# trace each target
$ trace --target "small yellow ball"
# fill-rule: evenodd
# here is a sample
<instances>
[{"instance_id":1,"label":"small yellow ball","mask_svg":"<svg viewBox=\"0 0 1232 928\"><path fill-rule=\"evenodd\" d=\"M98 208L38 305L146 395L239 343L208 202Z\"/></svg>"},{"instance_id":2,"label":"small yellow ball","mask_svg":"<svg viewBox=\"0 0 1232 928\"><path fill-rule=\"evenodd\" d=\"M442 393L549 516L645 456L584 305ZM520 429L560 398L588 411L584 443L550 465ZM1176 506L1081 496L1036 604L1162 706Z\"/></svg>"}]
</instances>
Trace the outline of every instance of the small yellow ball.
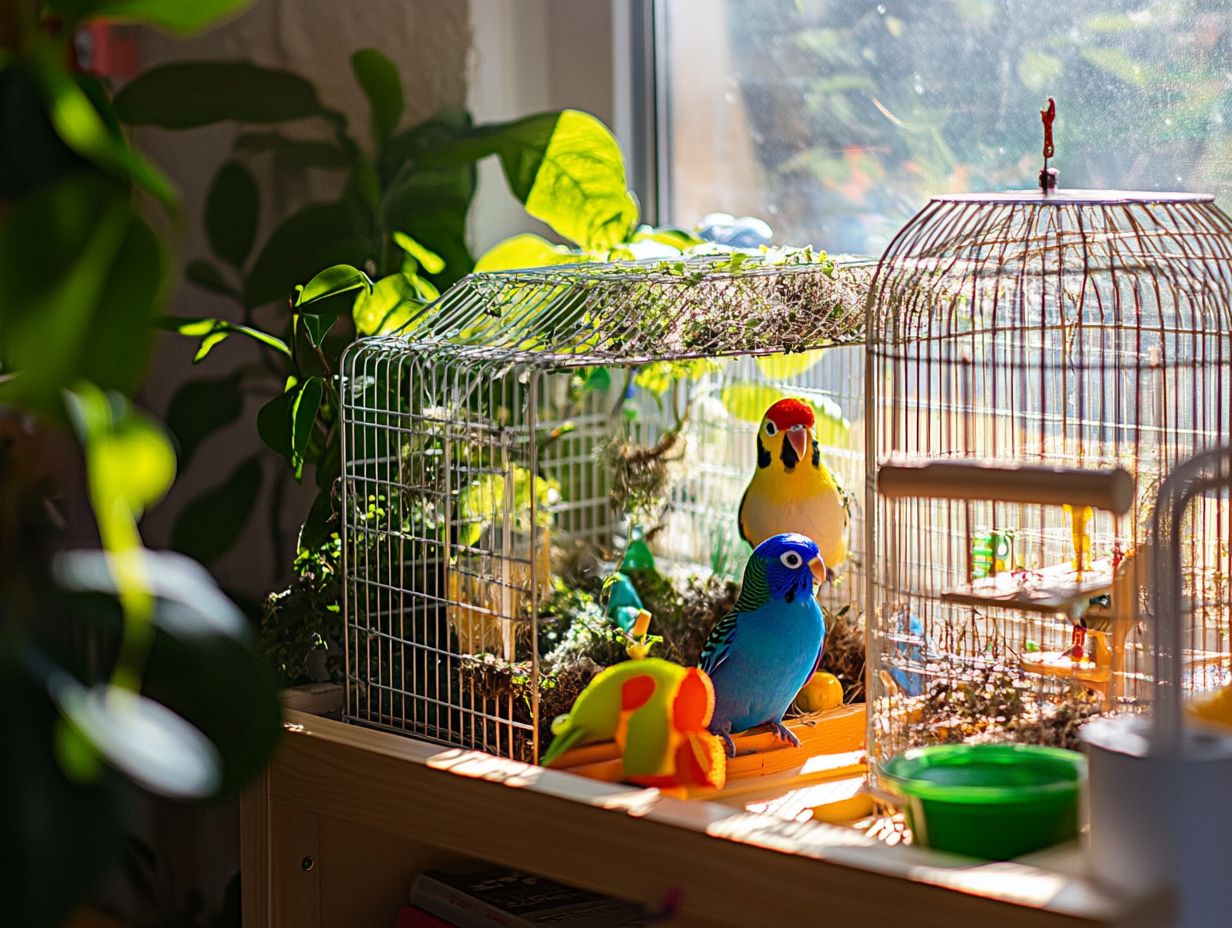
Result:
<instances>
[{"instance_id":1,"label":"small yellow ball","mask_svg":"<svg viewBox=\"0 0 1232 928\"><path fill-rule=\"evenodd\" d=\"M840 707L843 701L842 685L834 675L826 672L816 672L802 689L796 699L796 705L802 712L817 712Z\"/></svg>"}]
</instances>

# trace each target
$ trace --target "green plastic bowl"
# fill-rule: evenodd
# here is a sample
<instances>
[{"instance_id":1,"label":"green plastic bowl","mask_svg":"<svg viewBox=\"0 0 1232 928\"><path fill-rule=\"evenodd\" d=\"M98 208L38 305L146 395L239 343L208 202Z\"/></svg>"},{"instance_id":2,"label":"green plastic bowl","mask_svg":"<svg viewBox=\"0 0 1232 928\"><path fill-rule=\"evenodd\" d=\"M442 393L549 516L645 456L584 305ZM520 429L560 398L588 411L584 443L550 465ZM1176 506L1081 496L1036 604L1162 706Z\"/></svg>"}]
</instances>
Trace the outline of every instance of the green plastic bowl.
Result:
<instances>
[{"instance_id":1,"label":"green plastic bowl","mask_svg":"<svg viewBox=\"0 0 1232 928\"><path fill-rule=\"evenodd\" d=\"M1078 828L1079 794L1086 777L1086 758L1080 753L1063 749L1011 744L984 744L976 745L940 745L909 750L890 759L882 768L886 785L902 798L916 844L984 859L1010 859L1076 837Z\"/></svg>"}]
</instances>

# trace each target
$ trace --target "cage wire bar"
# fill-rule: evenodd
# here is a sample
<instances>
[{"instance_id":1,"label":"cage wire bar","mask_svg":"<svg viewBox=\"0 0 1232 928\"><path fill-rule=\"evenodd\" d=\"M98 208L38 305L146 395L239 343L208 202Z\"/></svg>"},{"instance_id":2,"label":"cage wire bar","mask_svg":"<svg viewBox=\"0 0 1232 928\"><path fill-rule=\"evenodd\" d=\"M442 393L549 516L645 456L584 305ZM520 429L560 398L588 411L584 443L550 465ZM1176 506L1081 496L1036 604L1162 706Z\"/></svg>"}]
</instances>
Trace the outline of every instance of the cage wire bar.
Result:
<instances>
[{"instance_id":1,"label":"cage wire bar","mask_svg":"<svg viewBox=\"0 0 1232 928\"><path fill-rule=\"evenodd\" d=\"M347 719L524 760L536 760L548 729L540 698L554 689L557 669L539 618L566 560L584 556L613 570L632 528L607 457L614 440L667 445L665 507L655 515L652 548L664 570L737 578L747 554L738 538L736 507L753 469L755 433L765 406L781 395L805 396L819 408L819 442L838 479L853 488L863 475L863 373L864 311L871 268L804 252L760 257L739 253L680 260L578 265L473 275L460 281L395 334L360 340L344 355L342 494ZM840 582L826 593L831 608L862 607L860 507L855 506L849 536L853 552Z\"/></svg>"},{"instance_id":2,"label":"cage wire bar","mask_svg":"<svg viewBox=\"0 0 1232 928\"><path fill-rule=\"evenodd\" d=\"M1146 709L1151 691L1149 565L1150 516L1160 483L1178 463L1207 447L1227 442L1232 427L1232 222L1206 195L1066 191L937 197L894 238L878 265L868 304L866 531L870 682L870 746L877 764L906 748L943 741L1013 740L1060 744L1091 714ZM879 462L984 459L1097 469L1123 467L1136 477L1136 501L1128 514L1066 512L1063 507L880 496L875 485ZM1226 682L1229 674L1229 548L1232 520L1226 498L1199 501L1187 527L1181 572L1188 603L1184 666L1186 690L1208 689ZM1067 604L1053 609L1022 608L1023 600L1049 597Z\"/></svg>"}]
</instances>

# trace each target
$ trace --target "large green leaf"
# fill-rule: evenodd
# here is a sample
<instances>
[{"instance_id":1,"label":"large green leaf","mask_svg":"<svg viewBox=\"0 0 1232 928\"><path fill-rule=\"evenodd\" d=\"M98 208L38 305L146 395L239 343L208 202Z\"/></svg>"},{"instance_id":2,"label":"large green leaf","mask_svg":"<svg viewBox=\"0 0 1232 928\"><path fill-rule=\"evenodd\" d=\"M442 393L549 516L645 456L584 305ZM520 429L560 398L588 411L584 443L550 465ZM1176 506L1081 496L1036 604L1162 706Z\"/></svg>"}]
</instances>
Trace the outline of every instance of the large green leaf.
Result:
<instances>
[{"instance_id":1,"label":"large green leaf","mask_svg":"<svg viewBox=\"0 0 1232 928\"><path fill-rule=\"evenodd\" d=\"M184 35L197 32L219 19L242 9L250 4L253 0L50 0L45 5L50 10L73 22L94 18L144 23L172 33Z\"/></svg>"},{"instance_id":2,"label":"large green leaf","mask_svg":"<svg viewBox=\"0 0 1232 928\"><path fill-rule=\"evenodd\" d=\"M86 453L86 460L95 511L106 541L108 520L120 509L131 518L139 518L148 507L162 498L172 483L176 470L176 460L171 443L162 426L150 416L131 407L125 399L117 394L104 394L95 387L82 383L69 397L69 405Z\"/></svg>"},{"instance_id":3,"label":"large green leaf","mask_svg":"<svg viewBox=\"0 0 1232 928\"><path fill-rule=\"evenodd\" d=\"M127 621L134 629L146 627L153 605L144 563L138 555L142 548L137 522L147 507L162 498L174 478L176 461L169 437L155 420L133 409L124 397L115 393L107 394L87 382L82 382L64 396L78 438L84 448L90 501ZM139 673L139 668L129 664L116 667L116 673L132 682Z\"/></svg>"},{"instance_id":4,"label":"large green leaf","mask_svg":"<svg viewBox=\"0 0 1232 928\"><path fill-rule=\"evenodd\" d=\"M401 118L404 106L403 89L397 68L388 58L376 49L369 48L356 51L351 57L351 66L356 78L369 102L373 136L378 145L393 132Z\"/></svg>"},{"instance_id":5,"label":"large green leaf","mask_svg":"<svg viewBox=\"0 0 1232 928\"><path fill-rule=\"evenodd\" d=\"M220 483L212 486L182 509L172 528L171 541L172 547L186 555L207 565L214 563L231 549L243 530L255 506L262 480L259 457L253 456L240 463L235 470Z\"/></svg>"},{"instance_id":6,"label":"large green leaf","mask_svg":"<svg viewBox=\"0 0 1232 928\"><path fill-rule=\"evenodd\" d=\"M734 418L747 423L759 424L767 409L774 403L788 395L778 388L758 383L732 383L721 389L720 400ZM843 416L841 407L829 397L815 395L807 400L813 408L815 416L815 433L820 445L827 447L848 447L850 442L850 423Z\"/></svg>"},{"instance_id":7,"label":"large green leaf","mask_svg":"<svg viewBox=\"0 0 1232 928\"><path fill-rule=\"evenodd\" d=\"M756 357L756 364L763 375L772 380L790 380L803 374L819 363L825 353L825 349L815 349L808 351L776 354Z\"/></svg>"},{"instance_id":8,"label":"large green leaf","mask_svg":"<svg viewBox=\"0 0 1232 928\"><path fill-rule=\"evenodd\" d=\"M355 229L350 211L342 204L312 204L286 218L271 234L252 265L244 284L244 299L249 308L288 298L296 282L310 279L322 268L340 264L361 265L368 254L369 244Z\"/></svg>"},{"instance_id":9,"label":"large green leaf","mask_svg":"<svg viewBox=\"0 0 1232 928\"><path fill-rule=\"evenodd\" d=\"M542 267L560 264L575 263L586 260L584 256L565 246L552 244L540 236L530 233L522 233L503 240L492 247L479 258L475 266L475 272Z\"/></svg>"},{"instance_id":10,"label":"large green leaf","mask_svg":"<svg viewBox=\"0 0 1232 928\"><path fill-rule=\"evenodd\" d=\"M102 387L130 393L138 387L144 375L153 335L151 324L163 300L167 259L153 230L138 216L134 215L119 251L101 288L96 295L96 304L83 347L81 370L83 377Z\"/></svg>"},{"instance_id":11,"label":"large green leaf","mask_svg":"<svg viewBox=\"0 0 1232 928\"><path fill-rule=\"evenodd\" d=\"M600 121L586 113L566 109L558 119L529 189L522 198L529 214L545 222L561 235L585 249L604 249L626 240L639 219L637 203L629 193L622 152L616 139ZM524 177L511 172L509 159L504 158L505 170L515 191L520 191ZM518 172L525 171L527 166L519 157L516 163Z\"/></svg>"},{"instance_id":12,"label":"large green leaf","mask_svg":"<svg viewBox=\"0 0 1232 928\"><path fill-rule=\"evenodd\" d=\"M212 317L162 317L154 322L158 327L189 337L200 337L201 341L192 363L197 363L204 359L216 346L233 334L241 334L290 358L292 353L284 341L278 338L255 328Z\"/></svg>"},{"instance_id":13,"label":"large green leaf","mask_svg":"<svg viewBox=\"0 0 1232 928\"><path fill-rule=\"evenodd\" d=\"M556 232L585 249L607 249L628 239L637 223L638 206L628 190L624 162L618 142L600 120L574 109L557 112L540 114L509 123L482 127L428 155L430 163L476 160L490 154L497 154L514 195L523 202L529 214L549 224Z\"/></svg>"},{"instance_id":14,"label":"large green leaf","mask_svg":"<svg viewBox=\"0 0 1232 928\"><path fill-rule=\"evenodd\" d=\"M160 600L154 616L156 626L183 637L196 637L206 634L220 634L243 640L251 633L247 619L216 585L209 572L197 562L173 551L156 551L145 549L139 555L146 565L149 592ZM118 591L104 552L86 549L78 549L59 553L53 563L54 575L61 588L75 592L92 592L114 594Z\"/></svg>"},{"instance_id":15,"label":"large green leaf","mask_svg":"<svg viewBox=\"0 0 1232 928\"><path fill-rule=\"evenodd\" d=\"M256 182L247 168L235 161L230 161L223 164L215 176L208 191L205 207L205 229L210 246L215 255L240 270L248 257L255 239L259 209L259 195Z\"/></svg>"},{"instance_id":16,"label":"large green leaf","mask_svg":"<svg viewBox=\"0 0 1232 928\"><path fill-rule=\"evenodd\" d=\"M319 491L300 530L297 546L298 551L313 550L324 544L332 531L337 531L333 506L331 489L326 488Z\"/></svg>"},{"instance_id":17,"label":"large green leaf","mask_svg":"<svg viewBox=\"0 0 1232 928\"><path fill-rule=\"evenodd\" d=\"M399 272L383 278L376 283L370 292L360 295L356 300L352 310L357 332L361 335L377 335L389 333L403 328L425 305L411 281Z\"/></svg>"},{"instance_id":18,"label":"large green leaf","mask_svg":"<svg viewBox=\"0 0 1232 928\"><path fill-rule=\"evenodd\" d=\"M60 178L86 164L85 160L63 141L52 126L40 81L27 64L13 62L0 69L0 137L6 141L0 145L0 200L13 201L28 194L44 184Z\"/></svg>"},{"instance_id":19,"label":"large green leaf","mask_svg":"<svg viewBox=\"0 0 1232 928\"><path fill-rule=\"evenodd\" d=\"M300 385L291 404L291 464L296 481L301 479L306 457L323 394L323 382L321 378L313 376L305 379Z\"/></svg>"},{"instance_id":20,"label":"large green leaf","mask_svg":"<svg viewBox=\"0 0 1232 928\"><path fill-rule=\"evenodd\" d=\"M263 441L275 452L289 459L296 479L300 479L325 388L321 378L314 376L299 382L289 381L286 391L265 404L258 414L258 431Z\"/></svg>"},{"instance_id":21,"label":"large green leaf","mask_svg":"<svg viewBox=\"0 0 1232 928\"><path fill-rule=\"evenodd\" d=\"M121 137L111 132L95 104L59 60L57 50L44 47L34 59L45 95L51 122L61 139L77 153L101 166L131 178L166 205L173 208L178 205L178 195L166 176L146 160Z\"/></svg>"},{"instance_id":22,"label":"large green leaf","mask_svg":"<svg viewBox=\"0 0 1232 928\"><path fill-rule=\"evenodd\" d=\"M143 685L145 693L172 708L203 733L218 750L221 774L215 790L220 793L233 793L262 769L281 736L281 716L275 680L265 660L256 651L250 635L211 634L207 632L190 636L173 633L156 635Z\"/></svg>"},{"instance_id":23,"label":"large green leaf","mask_svg":"<svg viewBox=\"0 0 1232 928\"><path fill-rule=\"evenodd\" d=\"M290 460L292 453L291 427L292 407L296 394L294 387L289 387L287 391L274 397L261 407L258 413L257 420L258 433L264 443L277 454Z\"/></svg>"},{"instance_id":24,"label":"large green leaf","mask_svg":"<svg viewBox=\"0 0 1232 928\"><path fill-rule=\"evenodd\" d=\"M194 380L184 383L171 398L166 415L166 424L178 441L181 468L186 468L197 448L206 438L237 420L242 413L244 393L239 375L233 374L225 377Z\"/></svg>"},{"instance_id":25,"label":"large green leaf","mask_svg":"<svg viewBox=\"0 0 1232 928\"><path fill-rule=\"evenodd\" d=\"M365 272L350 265L340 264L328 268L316 274L308 283L297 288L296 308L302 308L339 295L357 290L371 291L372 281Z\"/></svg>"},{"instance_id":26,"label":"large green leaf","mask_svg":"<svg viewBox=\"0 0 1232 928\"><path fill-rule=\"evenodd\" d=\"M464 164L429 167L412 167L400 174L386 194L381 205L382 224L384 228L403 232L443 259L444 265L440 272L434 272L437 285L445 288L470 271L474 262L467 240L467 217L476 186L474 165Z\"/></svg>"},{"instance_id":27,"label":"large green leaf","mask_svg":"<svg viewBox=\"0 0 1232 928\"><path fill-rule=\"evenodd\" d=\"M217 61L213 62L179 62L161 65L144 72L124 86L114 99L114 106L121 120L132 125L150 125L173 129L187 129L230 120L247 123L274 123L326 114L311 83L298 75L242 61Z\"/></svg>"},{"instance_id":28,"label":"large green leaf","mask_svg":"<svg viewBox=\"0 0 1232 928\"><path fill-rule=\"evenodd\" d=\"M380 166L386 189L380 212L382 226L387 231L403 231L445 260L442 272L432 274L434 281L441 289L448 286L470 271L474 261L467 242L467 215L476 187L476 166L469 161L424 163L428 153L450 143L471 130L470 114L459 110L446 110L426 122L390 138L384 147ZM396 268L389 266L380 269L391 273Z\"/></svg>"},{"instance_id":29,"label":"large green leaf","mask_svg":"<svg viewBox=\"0 0 1232 928\"><path fill-rule=\"evenodd\" d=\"M22 373L14 385L31 402L49 407L58 404L59 391L76 380L101 373L107 387L126 387L142 369L148 342L140 330L147 324L163 271L163 259L148 228L131 214L125 192L99 176L79 175L45 187L16 206L0 221L0 308L0 356L6 369ZM101 337L111 354L102 354L92 341ZM139 265L124 265L122 260L141 259Z\"/></svg>"},{"instance_id":30,"label":"large green leaf","mask_svg":"<svg viewBox=\"0 0 1232 928\"><path fill-rule=\"evenodd\" d=\"M402 231L394 231L391 238L405 254L415 261L416 270L421 269L428 274L439 274L444 268L445 260Z\"/></svg>"},{"instance_id":31,"label":"large green leaf","mask_svg":"<svg viewBox=\"0 0 1232 928\"><path fill-rule=\"evenodd\" d=\"M412 163L420 160L423 155L469 134L473 127L471 116L466 110L458 108L445 108L427 120L390 137L383 148L381 167L383 180L388 184L400 172Z\"/></svg>"},{"instance_id":32,"label":"large green leaf","mask_svg":"<svg viewBox=\"0 0 1232 928\"><path fill-rule=\"evenodd\" d=\"M61 712L75 730L85 737L110 765L138 784L155 793L174 798L204 798L215 793L221 781L220 759L217 750L201 731L164 705L139 694L114 686L85 687L66 673L58 672L49 679L49 689Z\"/></svg>"},{"instance_id":33,"label":"large green leaf","mask_svg":"<svg viewBox=\"0 0 1232 928\"><path fill-rule=\"evenodd\" d=\"M321 347L327 335L340 315L351 310L355 300L371 289L372 283L365 273L349 265L336 265L319 273L306 286L296 286L297 296L294 302L295 310L295 323L306 335L313 348Z\"/></svg>"}]
</instances>

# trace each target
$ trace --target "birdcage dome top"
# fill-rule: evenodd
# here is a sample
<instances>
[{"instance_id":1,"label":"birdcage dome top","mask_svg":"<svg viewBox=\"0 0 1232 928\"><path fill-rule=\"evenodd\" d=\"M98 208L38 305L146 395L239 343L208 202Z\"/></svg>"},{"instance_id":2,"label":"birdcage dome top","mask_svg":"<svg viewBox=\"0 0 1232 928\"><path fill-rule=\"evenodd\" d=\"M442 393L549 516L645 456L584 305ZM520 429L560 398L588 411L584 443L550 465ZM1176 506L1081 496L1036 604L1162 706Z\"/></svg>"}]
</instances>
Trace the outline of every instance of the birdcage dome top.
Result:
<instances>
[{"instance_id":1,"label":"birdcage dome top","mask_svg":"<svg viewBox=\"0 0 1232 928\"><path fill-rule=\"evenodd\" d=\"M938 195L931 198L934 203L971 203L1038 206L1106 206L1132 204L1208 203L1214 200L1213 195L1189 192L1096 190L1088 189L1055 189L1045 193L1040 188L999 192L967 193Z\"/></svg>"},{"instance_id":2,"label":"birdcage dome top","mask_svg":"<svg viewBox=\"0 0 1232 928\"><path fill-rule=\"evenodd\" d=\"M862 259L835 259L806 252L753 255L740 253L662 260L564 265L537 269L480 273L462 279L397 333L374 341L371 347L383 351L403 349L483 363L512 362L536 367L561 368L603 364L638 364L661 360L802 351L830 345L863 343L865 310L872 263Z\"/></svg>"},{"instance_id":3,"label":"birdcage dome top","mask_svg":"<svg viewBox=\"0 0 1232 928\"><path fill-rule=\"evenodd\" d=\"M880 259L871 288L870 340L879 345L976 333L1066 330L1081 326L1125 332L1140 328L1161 333L1232 333L1232 220L1206 194L1065 190L953 195L933 198L896 236Z\"/></svg>"}]
</instances>

